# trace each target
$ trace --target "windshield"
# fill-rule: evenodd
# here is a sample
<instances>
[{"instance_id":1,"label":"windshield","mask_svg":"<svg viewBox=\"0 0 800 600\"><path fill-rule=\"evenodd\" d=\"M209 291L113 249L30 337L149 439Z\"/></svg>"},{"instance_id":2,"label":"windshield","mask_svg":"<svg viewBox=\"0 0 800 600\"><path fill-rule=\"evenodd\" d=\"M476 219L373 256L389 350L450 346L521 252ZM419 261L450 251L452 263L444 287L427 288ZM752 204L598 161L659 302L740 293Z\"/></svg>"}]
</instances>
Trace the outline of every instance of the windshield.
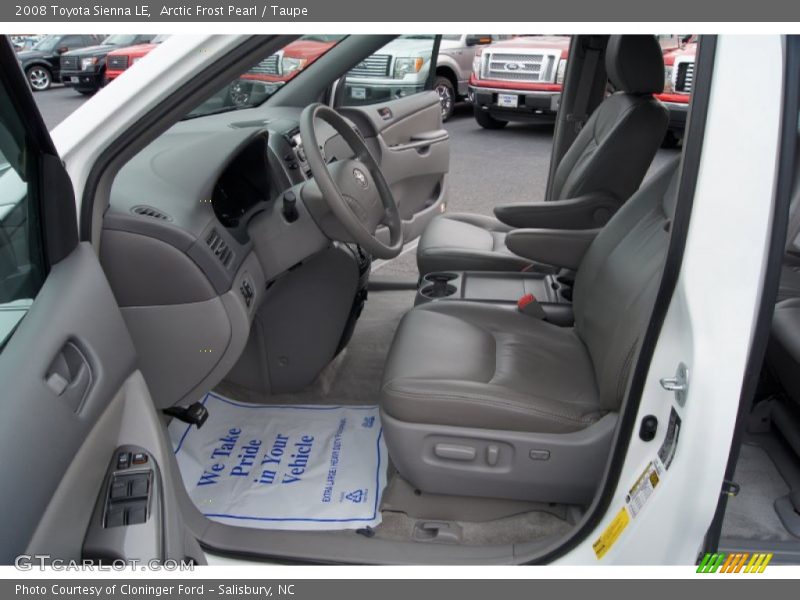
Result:
<instances>
[{"instance_id":1,"label":"windshield","mask_svg":"<svg viewBox=\"0 0 800 600\"><path fill-rule=\"evenodd\" d=\"M213 114L258 106L264 102L278 90L346 37L342 35L305 35L288 44L278 51L264 58L186 115L185 119L201 117Z\"/></svg>"},{"instance_id":2,"label":"windshield","mask_svg":"<svg viewBox=\"0 0 800 600\"><path fill-rule=\"evenodd\" d=\"M133 45L136 41L138 35L132 34L114 34L109 36L103 40L103 45L115 45L128 46Z\"/></svg>"},{"instance_id":3,"label":"windshield","mask_svg":"<svg viewBox=\"0 0 800 600\"><path fill-rule=\"evenodd\" d=\"M44 52L48 52L52 51L55 47L59 39L59 36L47 36L43 38L32 47L33 50Z\"/></svg>"}]
</instances>

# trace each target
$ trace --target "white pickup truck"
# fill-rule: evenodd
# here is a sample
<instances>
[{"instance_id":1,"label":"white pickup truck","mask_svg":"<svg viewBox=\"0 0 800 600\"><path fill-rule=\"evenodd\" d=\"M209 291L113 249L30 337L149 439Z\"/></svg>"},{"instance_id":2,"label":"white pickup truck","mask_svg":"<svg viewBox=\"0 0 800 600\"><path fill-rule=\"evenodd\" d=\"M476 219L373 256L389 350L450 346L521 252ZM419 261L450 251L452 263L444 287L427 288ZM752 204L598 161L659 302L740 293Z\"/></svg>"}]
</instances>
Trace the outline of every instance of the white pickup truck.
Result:
<instances>
[{"instance_id":1,"label":"white pickup truck","mask_svg":"<svg viewBox=\"0 0 800 600\"><path fill-rule=\"evenodd\" d=\"M421 91L424 87L428 78L434 35L419 34L401 36L361 62L348 73L345 82L346 104L367 104L379 101L399 98ZM440 95L443 121L452 115L456 102L467 97L469 80L476 50L494 41L511 37L504 35L449 34L442 35L436 62L434 89Z\"/></svg>"}]
</instances>

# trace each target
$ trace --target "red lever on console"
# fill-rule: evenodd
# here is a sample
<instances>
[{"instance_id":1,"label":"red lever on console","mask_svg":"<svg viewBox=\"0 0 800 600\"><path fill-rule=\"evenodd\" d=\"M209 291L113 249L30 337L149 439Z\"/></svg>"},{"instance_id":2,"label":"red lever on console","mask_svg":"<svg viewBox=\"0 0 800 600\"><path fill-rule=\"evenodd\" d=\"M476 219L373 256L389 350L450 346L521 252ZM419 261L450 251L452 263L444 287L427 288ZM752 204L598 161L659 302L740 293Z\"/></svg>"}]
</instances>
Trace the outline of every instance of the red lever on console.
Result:
<instances>
[{"instance_id":1,"label":"red lever on console","mask_svg":"<svg viewBox=\"0 0 800 600\"><path fill-rule=\"evenodd\" d=\"M535 295L528 293L520 298L517 303L518 309L522 312L528 304L536 301Z\"/></svg>"}]
</instances>

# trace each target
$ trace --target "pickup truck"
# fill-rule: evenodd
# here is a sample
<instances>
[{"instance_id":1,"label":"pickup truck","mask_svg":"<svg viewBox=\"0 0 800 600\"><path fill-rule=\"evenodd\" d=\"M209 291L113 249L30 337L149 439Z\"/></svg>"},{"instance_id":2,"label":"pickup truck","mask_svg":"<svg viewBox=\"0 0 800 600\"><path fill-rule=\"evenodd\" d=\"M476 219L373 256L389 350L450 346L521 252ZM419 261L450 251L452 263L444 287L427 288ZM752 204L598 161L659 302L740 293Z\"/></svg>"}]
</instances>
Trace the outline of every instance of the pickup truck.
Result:
<instances>
[{"instance_id":1,"label":"pickup truck","mask_svg":"<svg viewBox=\"0 0 800 600\"><path fill-rule=\"evenodd\" d=\"M252 96L267 97L305 68L339 41L344 36L336 35L313 34L301 37L277 52L267 57L243 74L229 86L229 94L225 101L230 104L243 106L249 104ZM106 60L105 80L109 82L115 79L139 60L153 50L169 36L165 35L158 35L149 43L121 48L108 53Z\"/></svg>"},{"instance_id":2,"label":"pickup truck","mask_svg":"<svg viewBox=\"0 0 800 600\"><path fill-rule=\"evenodd\" d=\"M56 34L42 37L28 48L19 50L16 55L32 90L37 92L49 89L53 83L61 82L60 62L61 56L68 51L98 44L102 38L96 35L82 34Z\"/></svg>"},{"instance_id":3,"label":"pickup truck","mask_svg":"<svg viewBox=\"0 0 800 600\"><path fill-rule=\"evenodd\" d=\"M119 48L148 43L154 39L156 35L114 34L104 39L101 44L83 48L62 54L60 64L62 81L66 86L71 86L80 93L86 95L94 94L105 84L106 62L107 55L112 51Z\"/></svg>"},{"instance_id":4,"label":"pickup truck","mask_svg":"<svg viewBox=\"0 0 800 600\"><path fill-rule=\"evenodd\" d=\"M108 52L106 59L105 84L115 79L140 59L156 48L162 42L170 36L166 34L156 35L150 42L125 47Z\"/></svg>"},{"instance_id":5,"label":"pickup truck","mask_svg":"<svg viewBox=\"0 0 800 600\"><path fill-rule=\"evenodd\" d=\"M421 91L426 84L432 48L432 35L405 35L393 41L376 53L366 58L349 72L345 79L345 104L360 105L399 98ZM464 34L442 34L436 62L434 89L440 96L443 121L452 115L456 102L467 97L473 58L481 48L495 40L510 38L511 36Z\"/></svg>"},{"instance_id":6,"label":"pickup truck","mask_svg":"<svg viewBox=\"0 0 800 600\"><path fill-rule=\"evenodd\" d=\"M238 78L230 87L230 100L234 105L248 106L253 95L267 97L317 59L342 39L342 35L311 34L302 37L289 44L279 51L267 57Z\"/></svg>"},{"instance_id":7,"label":"pickup truck","mask_svg":"<svg viewBox=\"0 0 800 600\"><path fill-rule=\"evenodd\" d=\"M475 119L483 128L496 129L504 127L509 121L538 121L544 118L552 118L558 108L571 39L566 36L540 36L526 35L494 43L479 49L475 54L469 85L469 97L472 102Z\"/></svg>"},{"instance_id":8,"label":"pickup truck","mask_svg":"<svg viewBox=\"0 0 800 600\"><path fill-rule=\"evenodd\" d=\"M697 42L695 37L689 37L686 43L664 54L665 74L665 83L664 92L655 96L665 104L669 111L669 124L667 133L663 144L669 147L676 146L682 139L686 123L686 118L693 85Z\"/></svg>"}]
</instances>

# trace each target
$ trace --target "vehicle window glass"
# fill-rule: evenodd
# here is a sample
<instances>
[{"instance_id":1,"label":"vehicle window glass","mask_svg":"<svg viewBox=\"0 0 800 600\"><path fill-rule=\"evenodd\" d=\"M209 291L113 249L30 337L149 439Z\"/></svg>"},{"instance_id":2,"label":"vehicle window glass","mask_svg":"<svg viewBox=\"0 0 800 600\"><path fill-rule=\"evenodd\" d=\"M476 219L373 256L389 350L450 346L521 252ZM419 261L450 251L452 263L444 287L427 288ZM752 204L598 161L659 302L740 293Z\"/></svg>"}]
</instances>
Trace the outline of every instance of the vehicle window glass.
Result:
<instances>
[{"instance_id":1,"label":"vehicle window glass","mask_svg":"<svg viewBox=\"0 0 800 600\"><path fill-rule=\"evenodd\" d=\"M81 45L82 36L66 36L61 40L60 47L66 47L70 49L74 49L76 47Z\"/></svg>"},{"instance_id":2,"label":"vehicle window glass","mask_svg":"<svg viewBox=\"0 0 800 600\"><path fill-rule=\"evenodd\" d=\"M51 35L43 38L33 46L33 50L39 51L47 53L53 51L57 43L61 40L60 36Z\"/></svg>"},{"instance_id":3,"label":"vehicle window glass","mask_svg":"<svg viewBox=\"0 0 800 600\"><path fill-rule=\"evenodd\" d=\"M32 159L30 151L26 144L26 136L22 118L16 111L4 86L0 88L0 348L26 313L43 282L44 268L42 238L36 199L37 161Z\"/></svg>"},{"instance_id":4,"label":"vehicle window glass","mask_svg":"<svg viewBox=\"0 0 800 600\"><path fill-rule=\"evenodd\" d=\"M434 35L420 35L402 35L362 61L347 73L344 79L344 89L341 98L341 104L348 106L365 105L392 100L421 92L425 90L431 63L431 57L435 39Z\"/></svg>"},{"instance_id":5,"label":"vehicle window glass","mask_svg":"<svg viewBox=\"0 0 800 600\"><path fill-rule=\"evenodd\" d=\"M115 34L108 36L104 41L103 39L103 44L122 46L128 46L133 45L136 43L140 36L135 35L131 34Z\"/></svg>"},{"instance_id":6,"label":"vehicle window glass","mask_svg":"<svg viewBox=\"0 0 800 600\"><path fill-rule=\"evenodd\" d=\"M341 35L305 35L288 44L280 50L262 59L249 69L190 112L185 118L195 118L217 113L258 106L269 98L281 87L289 82L347 36Z\"/></svg>"}]
</instances>

